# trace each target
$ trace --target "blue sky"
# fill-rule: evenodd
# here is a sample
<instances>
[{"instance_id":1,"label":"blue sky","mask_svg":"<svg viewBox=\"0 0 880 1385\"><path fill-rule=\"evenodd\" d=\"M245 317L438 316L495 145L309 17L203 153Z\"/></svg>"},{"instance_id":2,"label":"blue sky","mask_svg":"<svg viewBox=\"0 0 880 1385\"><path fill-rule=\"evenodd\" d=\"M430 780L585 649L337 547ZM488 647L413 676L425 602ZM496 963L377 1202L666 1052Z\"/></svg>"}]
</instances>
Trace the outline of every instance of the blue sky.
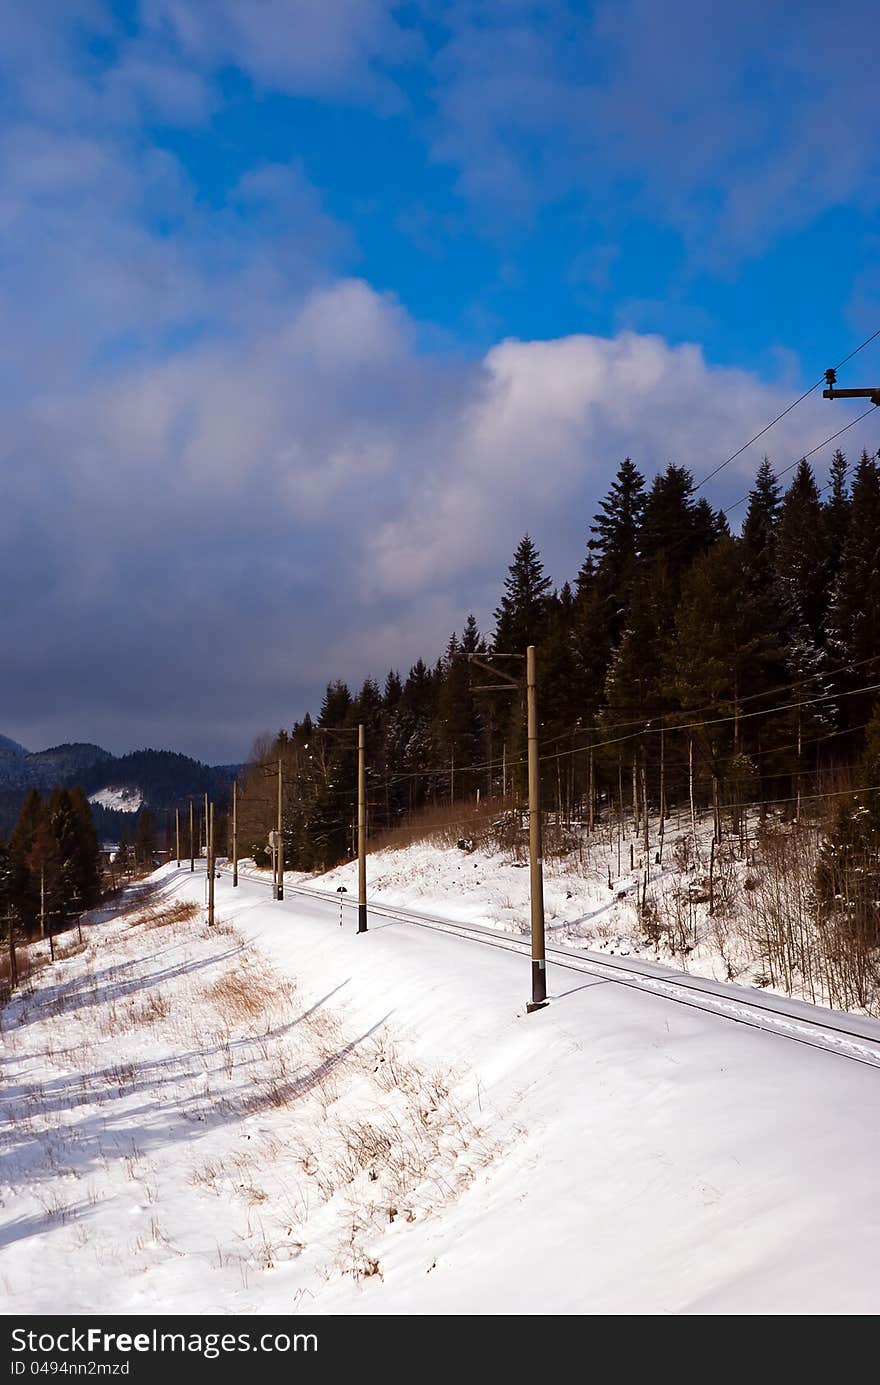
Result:
<instances>
[{"instance_id":1,"label":"blue sky","mask_svg":"<svg viewBox=\"0 0 880 1385\"><path fill-rule=\"evenodd\" d=\"M703 475L880 324L878 99L867 2L700 5L687 0L589 5L519 0L319 0L46 0L0 11L0 295L7 329L0 349L2 542L9 670L0 693L0 731L34 746L70 738L96 739L116 750L153 742L222 760L243 755L254 732L299 717L337 674L356 682L435 651L472 607L486 624L515 541L529 528L559 583L577 570L595 502L626 452L649 473L673 459ZM762 442L781 468L858 412L812 397ZM725 505L744 494L761 451L753 448L711 484L712 501ZM875 382L880 365L876 344L849 366L845 383ZM191 676L197 660L215 689L208 724ZM872 418L847 435L850 452L880 444Z\"/></svg>"}]
</instances>

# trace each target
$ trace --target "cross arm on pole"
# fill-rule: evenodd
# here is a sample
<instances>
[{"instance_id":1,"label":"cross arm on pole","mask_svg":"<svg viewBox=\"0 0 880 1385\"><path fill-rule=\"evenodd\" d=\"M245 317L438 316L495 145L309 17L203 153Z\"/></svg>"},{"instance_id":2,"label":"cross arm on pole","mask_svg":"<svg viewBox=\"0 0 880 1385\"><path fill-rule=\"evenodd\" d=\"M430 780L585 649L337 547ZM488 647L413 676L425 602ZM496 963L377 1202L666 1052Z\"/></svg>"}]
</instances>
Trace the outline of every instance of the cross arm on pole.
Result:
<instances>
[{"instance_id":1,"label":"cross arm on pole","mask_svg":"<svg viewBox=\"0 0 880 1385\"><path fill-rule=\"evenodd\" d=\"M486 660L492 658L496 659L501 658L523 659L523 655L513 654L494 654L488 655L484 658L469 652L466 656L469 664L475 665L485 671L494 675L501 682L491 685L472 688L472 691L498 691L510 687L518 690L521 686L521 680L513 678Z\"/></svg>"},{"instance_id":2,"label":"cross arm on pole","mask_svg":"<svg viewBox=\"0 0 880 1385\"><path fill-rule=\"evenodd\" d=\"M828 387L823 391L823 397L827 399L846 398L867 398L876 406L880 407L880 387L852 388L836 389L836 369L830 368L824 373Z\"/></svg>"}]
</instances>

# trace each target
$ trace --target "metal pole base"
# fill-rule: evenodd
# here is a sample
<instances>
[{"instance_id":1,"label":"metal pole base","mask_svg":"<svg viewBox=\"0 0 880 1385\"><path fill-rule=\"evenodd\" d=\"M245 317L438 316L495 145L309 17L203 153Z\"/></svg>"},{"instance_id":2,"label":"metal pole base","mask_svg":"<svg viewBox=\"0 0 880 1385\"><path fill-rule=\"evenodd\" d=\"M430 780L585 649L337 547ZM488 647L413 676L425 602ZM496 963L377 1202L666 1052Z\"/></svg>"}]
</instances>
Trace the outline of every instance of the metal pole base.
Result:
<instances>
[{"instance_id":1,"label":"metal pole base","mask_svg":"<svg viewBox=\"0 0 880 1385\"><path fill-rule=\"evenodd\" d=\"M233 887L237 887L239 883L238 877L237 873L234 873L232 883Z\"/></svg>"},{"instance_id":2,"label":"metal pole base","mask_svg":"<svg viewBox=\"0 0 880 1385\"><path fill-rule=\"evenodd\" d=\"M529 1013L546 1005L547 1001L546 980L546 962L542 960L537 960L533 958L531 964L532 998L526 1008Z\"/></svg>"},{"instance_id":3,"label":"metal pole base","mask_svg":"<svg viewBox=\"0 0 880 1385\"><path fill-rule=\"evenodd\" d=\"M282 884L279 884L277 890L276 899L283 902L284 896L284 889Z\"/></svg>"},{"instance_id":4,"label":"metal pole base","mask_svg":"<svg viewBox=\"0 0 880 1385\"><path fill-rule=\"evenodd\" d=\"M540 1001L534 1000L527 1003L526 1009L527 1013L532 1013L543 1008L545 1008L549 1005L549 1001L545 999Z\"/></svg>"},{"instance_id":5,"label":"metal pole base","mask_svg":"<svg viewBox=\"0 0 880 1385\"><path fill-rule=\"evenodd\" d=\"M358 903L358 933L364 933L368 931L367 924L367 905Z\"/></svg>"}]
</instances>

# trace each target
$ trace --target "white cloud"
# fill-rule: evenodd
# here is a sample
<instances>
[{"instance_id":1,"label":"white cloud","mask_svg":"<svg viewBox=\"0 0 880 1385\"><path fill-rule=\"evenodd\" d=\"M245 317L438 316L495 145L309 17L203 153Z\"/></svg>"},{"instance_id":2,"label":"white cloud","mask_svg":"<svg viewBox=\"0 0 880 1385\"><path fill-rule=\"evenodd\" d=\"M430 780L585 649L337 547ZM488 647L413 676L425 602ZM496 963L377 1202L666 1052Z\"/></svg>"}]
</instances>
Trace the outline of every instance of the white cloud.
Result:
<instances>
[{"instance_id":1,"label":"white cloud","mask_svg":"<svg viewBox=\"0 0 880 1385\"><path fill-rule=\"evenodd\" d=\"M201 0L142 0L141 15L149 35L178 49L189 60L208 71L232 64L248 72L259 85L302 93L333 93L346 99L365 97L398 104L399 92L384 75L385 66L408 60L419 49L414 36L401 26L387 0L261 0L257 3L243 3L239 0L214 0L209 6Z\"/></svg>"}]
</instances>

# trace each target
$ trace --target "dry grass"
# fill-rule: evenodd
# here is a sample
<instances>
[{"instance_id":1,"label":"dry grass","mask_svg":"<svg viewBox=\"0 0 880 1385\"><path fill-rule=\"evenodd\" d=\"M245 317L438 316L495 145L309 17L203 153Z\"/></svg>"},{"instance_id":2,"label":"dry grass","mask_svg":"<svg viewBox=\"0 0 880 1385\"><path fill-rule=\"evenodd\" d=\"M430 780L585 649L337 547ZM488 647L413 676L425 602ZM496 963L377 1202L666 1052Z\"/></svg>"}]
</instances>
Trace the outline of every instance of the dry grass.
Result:
<instances>
[{"instance_id":1,"label":"dry grass","mask_svg":"<svg viewBox=\"0 0 880 1385\"><path fill-rule=\"evenodd\" d=\"M51 963L48 953L44 956L38 942L21 944L17 942L15 947L18 993L29 994L33 991L35 976ZM0 956L0 1002L4 1003L8 1001L13 993L10 984L10 960L8 949L5 946Z\"/></svg>"},{"instance_id":2,"label":"dry grass","mask_svg":"<svg viewBox=\"0 0 880 1385\"><path fill-rule=\"evenodd\" d=\"M215 1008L226 1023L251 1025L256 1021L270 1020L289 1010L295 994L295 984L288 978L282 976L267 965L245 956L237 966L228 970L202 992L202 996Z\"/></svg>"},{"instance_id":3,"label":"dry grass","mask_svg":"<svg viewBox=\"0 0 880 1385\"><path fill-rule=\"evenodd\" d=\"M400 848L423 842L442 848L458 848L468 852L479 850L513 853L516 859L523 858L527 847L527 831L523 815L501 799L481 799L479 803L474 801L431 805L412 815L406 823L378 834L370 843L370 851Z\"/></svg>"},{"instance_id":4,"label":"dry grass","mask_svg":"<svg viewBox=\"0 0 880 1385\"><path fill-rule=\"evenodd\" d=\"M141 927L148 930L153 929L171 927L191 921L197 918L201 912L197 903L181 901L170 905L152 905L142 910L140 916L132 926Z\"/></svg>"}]
</instances>

